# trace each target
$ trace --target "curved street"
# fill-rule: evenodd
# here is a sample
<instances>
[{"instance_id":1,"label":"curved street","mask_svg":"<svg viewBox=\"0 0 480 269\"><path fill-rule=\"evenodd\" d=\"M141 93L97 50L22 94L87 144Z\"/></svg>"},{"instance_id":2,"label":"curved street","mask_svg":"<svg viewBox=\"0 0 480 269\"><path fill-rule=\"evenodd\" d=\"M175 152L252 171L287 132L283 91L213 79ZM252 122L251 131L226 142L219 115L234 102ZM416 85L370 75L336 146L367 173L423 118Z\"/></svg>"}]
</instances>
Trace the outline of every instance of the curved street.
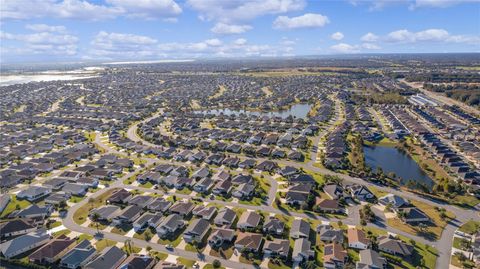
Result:
<instances>
[{"instance_id":1,"label":"curved street","mask_svg":"<svg viewBox=\"0 0 480 269\"><path fill-rule=\"evenodd\" d=\"M336 176L342 179L344 183L353 183L376 188L381 191L402 196L407 199L416 200L434 206L442 207L456 215L456 220L448 223L438 241L432 241L390 227L384 222L367 224L370 226L407 237L419 242L435 247L439 251L435 268L440 269L448 268L450 261L453 237L454 232L461 224L473 219L478 219L478 211L464 209L434 200L425 198L410 192L377 185L358 178L314 166L315 158L311 157L306 164L283 160L276 160L280 164L301 168L322 174ZM211 202L230 207L237 207L254 210L259 210L271 213L318 220L331 221L341 221L348 225L358 225L360 221L358 217L358 206L350 206L347 210L352 211L346 219L327 218L316 215L285 211L274 208L273 204L278 190L278 182L273 177L268 177L270 185L267 202L263 205L258 206L215 200L199 199L206 202ZM108 232L100 232L104 238L119 242L123 242L128 239L132 240L135 246L144 247L150 246L153 250L187 258L193 260L198 260L200 256L207 262L211 262L216 259L220 260L224 266L235 268L254 268L253 266L242 263L202 254L192 252L177 248L172 251L167 250L163 245ZM82 201L72 206L63 222L65 227L73 231L93 235L97 233L96 229L82 226L77 224L73 221L73 215L79 208L87 203L88 199L83 199ZM161 190L157 190L123 184L123 181L139 172L134 171L115 181L109 186L94 193L90 198L95 198L113 188L119 188L136 189L140 191L161 194L167 194ZM138 124L146 122L159 116L162 112L158 112L151 116L130 126L127 132L127 137L133 141L154 147L158 146L143 140L137 135ZM127 155L104 144L98 135L94 142L108 153ZM148 158L143 158L146 162L145 166L148 167L155 163L183 164L185 163ZM175 193L177 197L189 199L190 195ZM238 155L242 160L246 157ZM257 160L266 160L261 157ZM314 140L318 142L318 137Z\"/></svg>"}]
</instances>

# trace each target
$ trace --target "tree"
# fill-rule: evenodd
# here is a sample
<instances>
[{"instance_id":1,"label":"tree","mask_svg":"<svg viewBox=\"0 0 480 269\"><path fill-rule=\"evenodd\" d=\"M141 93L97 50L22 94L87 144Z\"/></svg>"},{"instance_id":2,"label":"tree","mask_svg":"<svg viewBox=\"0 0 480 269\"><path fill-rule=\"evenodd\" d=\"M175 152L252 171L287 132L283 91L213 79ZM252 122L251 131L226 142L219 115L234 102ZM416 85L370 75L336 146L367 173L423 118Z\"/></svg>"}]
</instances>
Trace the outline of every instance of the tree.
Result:
<instances>
[{"instance_id":1,"label":"tree","mask_svg":"<svg viewBox=\"0 0 480 269\"><path fill-rule=\"evenodd\" d=\"M215 259L212 264L214 268L220 268L221 266L221 262L219 260Z\"/></svg>"},{"instance_id":2,"label":"tree","mask_svg":"<svg viewBox=\"0 0 480 269\"><path fill-rule=\"evenodd\" d=\"M94 212L91 217L92 221L94 221L96 226L97 232L97 233L101 233L99 231L99 225L98 223L101 217L99 213L98 212Z\"/></svg>"}]
</instances>

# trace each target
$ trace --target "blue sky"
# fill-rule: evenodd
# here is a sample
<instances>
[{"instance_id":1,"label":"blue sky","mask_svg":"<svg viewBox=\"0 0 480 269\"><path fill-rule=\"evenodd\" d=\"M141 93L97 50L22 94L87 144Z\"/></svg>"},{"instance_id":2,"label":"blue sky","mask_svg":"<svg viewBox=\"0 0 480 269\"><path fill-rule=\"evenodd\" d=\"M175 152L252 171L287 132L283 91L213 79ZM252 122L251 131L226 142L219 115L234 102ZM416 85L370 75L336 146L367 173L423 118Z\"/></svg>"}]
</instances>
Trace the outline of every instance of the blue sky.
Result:
<instances>
[{"instance_id":1,"label":"blue sky","mask_svg":"<svg viewBox=\"0 0 480 269\"><path fill-rule=\"evenodd\" d=\"M76 61L100 60L105 61L179 59L218 57L251 57L348 54L361 53L480 52L480 0L318 0L314 1L300 0L0 0L1 62Z\"/></svg>"}]
</instances>

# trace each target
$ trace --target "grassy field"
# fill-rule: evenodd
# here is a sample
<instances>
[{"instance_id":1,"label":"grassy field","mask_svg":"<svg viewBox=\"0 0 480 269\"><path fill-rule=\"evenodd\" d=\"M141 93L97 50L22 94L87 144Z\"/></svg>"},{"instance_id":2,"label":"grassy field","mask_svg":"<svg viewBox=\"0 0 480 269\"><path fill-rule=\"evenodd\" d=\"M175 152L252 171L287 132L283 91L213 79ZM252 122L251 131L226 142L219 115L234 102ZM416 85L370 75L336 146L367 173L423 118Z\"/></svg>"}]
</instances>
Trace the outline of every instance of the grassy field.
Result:
<instances>
[{"instance_id":1,"label":"grassy field","mask_svg":"<svg viewBox=\"0 0 480 269\"><path fill-rule=\"evenodd\" d=\"M88 214L89 213L91 209L100 207L101 206L105 204L105 200L117 189L111 189L101 195L93 200L92 203L89 202L81 207L75 212L73 217L75 222L76 223L80 225L84 223L86 221Z\"/></svg>"}]
</instances>

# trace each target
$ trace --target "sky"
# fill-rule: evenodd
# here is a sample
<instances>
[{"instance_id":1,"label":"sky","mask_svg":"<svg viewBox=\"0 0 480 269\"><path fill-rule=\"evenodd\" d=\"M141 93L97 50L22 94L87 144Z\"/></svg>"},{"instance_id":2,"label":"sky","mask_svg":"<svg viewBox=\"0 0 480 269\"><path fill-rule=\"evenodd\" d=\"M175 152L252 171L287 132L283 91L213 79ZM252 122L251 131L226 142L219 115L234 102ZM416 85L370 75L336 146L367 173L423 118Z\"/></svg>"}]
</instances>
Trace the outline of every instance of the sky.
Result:
<instances>
[{"instance_id":1,"label":"sky","mask_svg":"<svg viewBox=\"0 0 480 269\"><path fill-rule=\"evenodd\" d=\"M0 0L0 59L2 63L20 62L129 61L175 59L261 57L382 53L421 53L480 52L480 0L269 0Z\"/></svg>"}]
</instances>

